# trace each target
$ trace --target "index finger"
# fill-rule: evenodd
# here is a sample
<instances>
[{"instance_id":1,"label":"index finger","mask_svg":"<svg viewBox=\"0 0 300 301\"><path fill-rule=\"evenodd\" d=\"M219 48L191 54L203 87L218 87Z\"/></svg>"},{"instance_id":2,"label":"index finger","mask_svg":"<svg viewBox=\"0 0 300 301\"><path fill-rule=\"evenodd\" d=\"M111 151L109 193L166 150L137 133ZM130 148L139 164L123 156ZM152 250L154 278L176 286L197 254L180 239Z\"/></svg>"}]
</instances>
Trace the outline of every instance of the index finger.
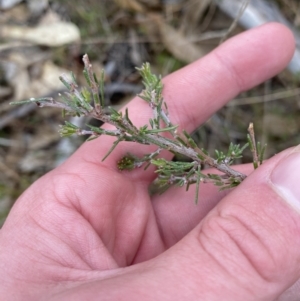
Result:
<instances>
[{"instance_id":1,"label":"index finger","mask_svg":"<svg viewBox=\"0 0 300 301\"><path fill-rule=\"evenodd\" d=\"M292 34L285 26L275 23L270 23L243 33L230 39L209 54L190 65L164 78L164 87L163 94L168 106L169 113L172 123L176 124L190 132L209 118L215 112L240 92L251 88L280 72L291 59L294 49L294 40ZM86 160L98 164L110 148L115 138L104 136L83 145L74 155L72 160ZM121 142L117 147L102 164L111 168L116 168L116 162L128 152L138 155L142 155L154 149L132 143ZM128 104L129 115L134 125L141 126L147 124L152 115L151 110L146 102L137 97ZM152 169L147 171L137 170L131 172L127 175L138 181L152 181L154 177ZM170 158L170 154L165 156Z\"/></svg>"}]
</instances>

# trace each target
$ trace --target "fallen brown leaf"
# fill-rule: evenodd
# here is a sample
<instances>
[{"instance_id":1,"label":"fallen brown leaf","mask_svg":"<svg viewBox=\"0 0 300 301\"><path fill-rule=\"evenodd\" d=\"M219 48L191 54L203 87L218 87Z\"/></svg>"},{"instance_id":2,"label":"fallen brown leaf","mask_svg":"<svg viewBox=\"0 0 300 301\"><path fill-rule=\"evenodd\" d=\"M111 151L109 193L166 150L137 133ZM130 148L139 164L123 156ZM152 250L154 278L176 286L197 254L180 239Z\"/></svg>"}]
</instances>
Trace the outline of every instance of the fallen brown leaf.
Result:
<instances>
[{"instance_id":1,"label":"fallen brown leaf","mask_svg":"<svg viewBox=\"0 0 300 301\"><path fill-rule=\"evenodd\" d=\"M202 57L206 54L206 51L200 47L196 45L190 41L181 33L165 22L163 18L157 15L152 15L151 17L155 22L157 26L163 43L166 48L174 57L183 62L190 63Z\"/></svg>"}]
</instances>

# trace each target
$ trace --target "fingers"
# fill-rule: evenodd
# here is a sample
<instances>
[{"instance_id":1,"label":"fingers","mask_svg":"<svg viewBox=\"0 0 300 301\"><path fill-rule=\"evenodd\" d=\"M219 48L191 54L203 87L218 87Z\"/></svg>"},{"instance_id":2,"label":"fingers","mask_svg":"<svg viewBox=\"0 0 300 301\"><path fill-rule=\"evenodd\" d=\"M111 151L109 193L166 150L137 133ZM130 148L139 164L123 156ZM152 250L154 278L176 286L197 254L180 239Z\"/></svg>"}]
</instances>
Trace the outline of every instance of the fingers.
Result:
<instances>
[{"instance_id":1,"label":"fingers","mask_svg":"<svg viewBox=\"0 0 300 301\"><path fill-rule=\"evenodd\" d=\"M275 300L300 277L300 191L298 177L300 166L300 147L280 154L265 163L250 176L238 187L224 198L203 220L198 226L179 242L167 251L150 261L122 271L116 276L103 280L96 281L69 292L72 296L89 296L88 300L116 300L231 300ZM296 300L287 298L281 300Z\"/></svg>"},{"instance_id":2,"label":"fingers","mask_svg":"<svg viewBox=\"0 0 300 301\"><path fill-rule=\"evenodd\" d=\"M292 56L294 49L294 40L290 31L285 27L279 24L271 23L246 32L234 37L223 44L207 56L184 68L164 78L164 96L168 105L171 120L174 124L178 124L190 132L202 123L217 110L241 91L248 89L273 76L284 68ZM98 164L110 148L115 139L111 137L101 137L86 144L73 156L74 160L87 160ZM147 124L152 113L147 103L136 97L128 106L130 118L139 126ZM111 155L104 162L105 166L116 167L116 161L129 152L139 155L149 152L148 148L129 143L120 143ZM152 172L145 173L140 170L129 174L137 180L150 181L154 178Z\"/></svg>"},{"instance_id":3,"label":"fingers","mask_svg":"<svg viewBox=\"0 0 300 301\"><path fill-rule=\"evenodd\" d=\"M196 185L192 185L187 192L183 187L172 187L167 191L160 195L155 195L152 202L158 226L160 230L160 233L165 245L167 248L171 247L191 231L218 203L222 199L231 191L227 190L220 191L218 187L211 184L202 184L200 184L199 195L199 200L196 206L194 202ZM253 164L245 164L238 166L234 166L234 169L248 175L253 171ZM205 172L211 173L210 169Z\"/></svg>"},{"instance_id":4,"label":"fingers","mask_svg":"<svg viewBox=\"0 0 300 301\"><path fill-rule=\"evenodd\" d=\"M300 259L300 191L298 177L300 165L300 147L280 154L267 162L252 174L238 187L221 201L196 228L169 251L169 255L164 258L165 264L170 266L174 269L190 272L181 279L188 279L189 285L194 287L195 294L194 301L198 298L210 300L274 300L300 277L300 268L298 263ZM208 288L214 289L213 295L207 295L204 290Z\"/></svg>"},{"instance_id":5,"label":"fingers","mask_svg":"<svg viewBox=\"0 0 300 301\"><path fill-rule=\"evenodd\" d=\"M285 27L280 24L275 23L271 23L243 33L234 37L223 44L202 59L172 74L165 79L165 83L164 94L167 101L170 113L175 124L179 124L187 130L191 131L204 122L214 113L240 92L251 88L257 85L281 71L289 63L294 51L294 39L290 31ZM278 39L275 44L274 39Z\"/></svg>"}]
</instances>

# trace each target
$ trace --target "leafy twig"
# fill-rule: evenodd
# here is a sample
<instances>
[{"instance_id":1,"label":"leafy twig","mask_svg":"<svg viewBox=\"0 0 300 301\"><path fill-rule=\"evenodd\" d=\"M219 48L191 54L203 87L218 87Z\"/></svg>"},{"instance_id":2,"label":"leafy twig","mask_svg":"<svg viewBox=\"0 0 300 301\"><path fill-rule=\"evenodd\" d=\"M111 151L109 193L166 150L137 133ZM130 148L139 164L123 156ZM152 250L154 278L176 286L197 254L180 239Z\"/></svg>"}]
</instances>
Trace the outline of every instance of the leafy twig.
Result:
<instances>
[{"instance_id":1,"label":"leafy twig","mask_svg":"<svg viewBox=\"0 0 300 301\"><path fill-rule=\"evenodd\" d=\"M146 154L141 159L132 154L127 154L116 163L120 170L137 168L143 165L147 167L151 164L155 166L158 177L156 181L164 191L172 185L185 186L188 190L191 184L196 184L196 191L195 202L198 202L198 194L200 183L212 183L223 189L234 187L244 180L246 176L230 167L236 159L241 157L244 150L248 144L242 147L231 143L226 153L215 151L215 158L199 147L193 139L186 131L178 132L178 126L173 124L170 119L166 103L162 95L163 87L161 78L151 73L149 62L138 69L143 79L143 83L145 88L139 96L147 102L152 111L153 115L148 124L141 127L136 127L131 120L127 108L124 113L118 112L110 107L104 107L104 75L102 71L100 81L92 70L92 66L87 55L83 55L84 73L88 87L79 89L73 74L70 78L63 74L60 78L69 91L62 96L60 101L49 98L30 99L26 101L11 103L18 104L35 102L40 107L48 106L62 108L64 115L81 116L89 116L114 126L115 130L107 130L89 125L87 129L82 129L67 121L59 129L61 136L80 135L90 135L89 141L103 135L116 136L116 140L103 160L109 155L120 142L127 141L148 145L157 145L156 151ZM175 154L179 154L190 158L191 162L181 162L169 161L158 157L163 148ZM254 159L255 169L262 161L262 148L257 155L254 133L251 129L249 140ZM215 168L222 174L203 174L200 169L205 165ZM167 132L170 138L165 137Z\"/></svg>"}]
</instances>

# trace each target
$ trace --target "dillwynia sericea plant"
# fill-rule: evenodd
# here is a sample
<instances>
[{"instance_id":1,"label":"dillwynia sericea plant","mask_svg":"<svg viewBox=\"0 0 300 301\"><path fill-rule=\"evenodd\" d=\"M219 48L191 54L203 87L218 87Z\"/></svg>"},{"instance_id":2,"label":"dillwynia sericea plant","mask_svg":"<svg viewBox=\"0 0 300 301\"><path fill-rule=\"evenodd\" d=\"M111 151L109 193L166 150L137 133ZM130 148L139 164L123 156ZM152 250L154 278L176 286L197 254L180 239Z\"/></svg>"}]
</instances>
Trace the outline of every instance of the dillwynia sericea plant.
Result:
<instances>
[{"instance_id":1,"label":"dillwynia sericea plant","mask_svg":"<svg viewBox=\"0 0 300 301\"><path fill-rule=\"evenodd\" d=\"M180 132L177 130L178 126L172 123L168 111L167 105L162 95L163 86L161 78L151 73L149 62L144 64L138 69L143 80L144 89L138 96L147 102L152 110L153 115L148 124L141 127L135 126L131 120L127 108L124 113L118 112L110 107L104 107L104 72L102 71L100 79L94 74L88 55L83 55L84 68L83 72L87 82L87 87L79 88L73 74L69 77L63 75L59 78L69 91L60 96L60 101L49 98L41 98L11 103L14 104L35 103L40 107L50 106L62 109L63 115L80 116L88 116L110 124L114 126L115 130L106 130L102 128L87 125L87 129L83 129L67 121L61 127L59 131L62 137L73 135L89 135L88 141L103 135L109 135L117 138L107 154L102 160L106 158L121 141L128 141L148 145L153 145L157 147L155 151L140 158L132 154L125 154L116 164L120 170L130 170L143 166L147 167L152 164L156 167L157 178L156 183L162 192L174 185L185 186L187 191L191 184L196 184L195 200L197 204L200 183L212 183L223 189L231 188L240 184L247 176L231 168L234 160L241 157L245 148L249 145L253 155L253 164L256 169L262 162L264 147L255 142L253 124L249 125L248 143L242 147L231 143L226 153L216 150L213 158L207 151L198 146L191 136L184 130ZM189 158L191 162L170 161L159 157L161 150L167 150L175 155L183 155ZM201 172L204 165L217 169L219 174Z\"/></svg>"}]
</instances>

